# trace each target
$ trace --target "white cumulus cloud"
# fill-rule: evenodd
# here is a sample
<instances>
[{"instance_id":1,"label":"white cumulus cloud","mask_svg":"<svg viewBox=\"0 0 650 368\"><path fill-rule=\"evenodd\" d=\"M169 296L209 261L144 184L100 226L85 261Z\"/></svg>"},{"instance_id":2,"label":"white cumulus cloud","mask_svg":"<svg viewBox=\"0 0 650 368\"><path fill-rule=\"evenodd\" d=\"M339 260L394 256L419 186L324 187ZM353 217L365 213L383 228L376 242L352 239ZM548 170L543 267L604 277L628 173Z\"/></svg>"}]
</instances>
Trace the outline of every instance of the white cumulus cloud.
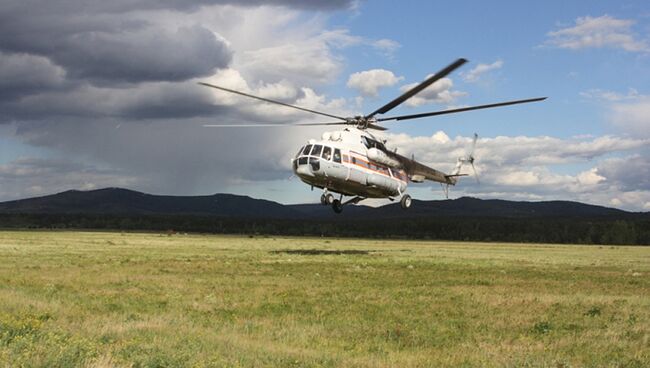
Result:
<instances>
[{"instance_id":1,"label":"white cumulus cloud","mask_svg":"<svg viewBox=\"0 0 650 368\"><path fill-rule=\"evenodd\" d=\"M489 138L479 138L474 155L476 159L475 164L482 182L479 186L471 178L462 180L451 192L456 196L468 195L483 198L504 198L524 200L552 200L563 199L618 207L633 210L644 210L644 206L650 199L650 164L642 158L650 145L650 139L622 137L617 136L560 138L544 136L535 137L517 136L500 136ZM389 148L397 148L399 153L409 156L414 155L417 160L445 172L452 170L458 157L466 155L471 145L472 137L461 137L450 138L443 132L437 132L429 136L413 137L407 134L386 134ZM471 174L471 169L466 167L462 172ZM618 199L616 203L611 202L613 198Z\"/></svg>"},{"instance_id":2,"label":"white cumulus cloud","mask_svg":"<svg viewBox=\"0 0 650 368\"><path fill-rule=\"evenodd\" d=\"M376 97L378 94L379 89L386 87L393 86L404 78L396 76L393 72L383 69L374 69L370 70L364 71L351 74L346 85L360 92L363 96Z\"/></svg>"},{"instance_id":3,"label":"white cumulus cloud","mask_svg":"<svg viewBox=\"0 0 650 368\"><path fill-rule=\"evenodd\" d=\"M467 96L467 93L461 91L453 90L453 80L445 77L437 81L414 96L405 102L405 105L412 107L422 106L428 104L444 104L449 105L455 102L458 98ZM419 83L406 84L399 89L403 92L405 92L417 85ZM431 76L430 74L427 78Z\"/></svg>"}]
</instances>

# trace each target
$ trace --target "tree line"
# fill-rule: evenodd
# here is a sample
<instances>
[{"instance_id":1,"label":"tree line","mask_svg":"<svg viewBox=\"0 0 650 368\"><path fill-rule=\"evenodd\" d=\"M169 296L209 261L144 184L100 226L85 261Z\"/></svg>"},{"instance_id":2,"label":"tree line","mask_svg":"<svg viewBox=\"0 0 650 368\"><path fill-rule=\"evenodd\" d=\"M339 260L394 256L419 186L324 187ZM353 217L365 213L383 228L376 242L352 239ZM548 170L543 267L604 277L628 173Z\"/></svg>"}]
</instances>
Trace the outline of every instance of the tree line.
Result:
<instances>
[{"instance_id":1,"label":"tree line","mask_svg":"<svg viewBox=\"0 0 650 368\"><path fill-rule=\"evenodd\" d=\"M190 232L230 234L343 237L385 238L507 242L636 245L650 245L650 217L641 215L621 218L600 217L590 218L507 218L427 217L408 219L355 219L351 218L326 220L318 219L260 219L183 215L154 215L142 216L120 215L48 214L0 214L0 228L11 229L83 229L135 231Z\"/></svg>"}]
</instances>

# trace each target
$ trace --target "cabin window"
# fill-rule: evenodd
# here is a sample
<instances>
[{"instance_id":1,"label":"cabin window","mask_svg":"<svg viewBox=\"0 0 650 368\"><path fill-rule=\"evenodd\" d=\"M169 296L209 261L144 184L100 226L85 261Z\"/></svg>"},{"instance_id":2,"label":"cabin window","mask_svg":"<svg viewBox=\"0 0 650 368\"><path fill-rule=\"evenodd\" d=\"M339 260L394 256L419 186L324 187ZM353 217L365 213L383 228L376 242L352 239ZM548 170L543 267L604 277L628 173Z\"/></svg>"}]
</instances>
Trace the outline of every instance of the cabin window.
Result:
<instances>
[{"instance_id":1,"label":"cabin window","mask_svg":"<svg viewBox=\"0 0 650 368\"><path fill-rule=\"evenodd\" d=\"M322 145L314 145L313 149L311 153L312 156L320 156L322 149Z\"/></svg>"},{"instance_id":2,"label":"cabin window","mask_svg":"<svg viewBox=\"0 0 650 368\"><path fill-rule=\"evenodd\" d=\"M385 148L384 144L378 141L362 136L361 139L362 145L363 143L365 147L369 149L372 148L376 148L381 150L385 150Z\"/></svg>"},{"instance_id":3,"label":"cabin window","mask_svg":"<svg viewBox=\"0 0 650 368\"><path fill-rule=\"evenodd\" d=\"M303 151L302 152L303 155L308 155L312 147L312 145L309 145L305 146Z\"/></svg>"},{"instance_id":4,"label":"cabin window","mask_svg":"<svg viewBox=\"0 0 650 368\"><path fill-rule=\"evenodd\" d=\"M329 161L331 158L331 147L325 146L323 148L322 155L321 157L325 160Z\"/></svg>"},{"instance_id":5,"label":"cabin window","mask_svg":"<svg viewBox=\"0 0 650 368\"><path fill-rule=\"evenodd\" d=\"M334 149L334 153L333 160L334 162L341 163L341 153L339 149Z\"/></svg>"}]
</instances>

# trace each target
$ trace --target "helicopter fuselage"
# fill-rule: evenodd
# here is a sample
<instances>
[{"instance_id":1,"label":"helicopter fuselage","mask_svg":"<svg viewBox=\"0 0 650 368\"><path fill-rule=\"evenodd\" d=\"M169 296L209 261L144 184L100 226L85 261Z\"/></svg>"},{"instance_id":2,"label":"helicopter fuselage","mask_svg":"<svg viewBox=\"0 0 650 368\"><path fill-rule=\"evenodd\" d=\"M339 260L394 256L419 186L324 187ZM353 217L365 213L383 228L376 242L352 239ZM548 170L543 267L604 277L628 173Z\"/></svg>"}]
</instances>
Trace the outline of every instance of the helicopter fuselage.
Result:
<instances>
[{"instance_id":1,"label":"helicopter fuselage","mask_svg":"<svg viewBox=\"0 0 650 368\"><path fill-rule=\"evenodd\" d=\"M348 196L354 196L366 198L389 198L401 196L406 190L408 183L408 177L406 173L397 163L384 153L384 147L376 147L383 144L368 132L353 128L347 128L343 130L324 133L320 140L310 140L307 145L303 146L292 161L293 172L306 184L332 192Z\"/></svg>"}]
</instances>

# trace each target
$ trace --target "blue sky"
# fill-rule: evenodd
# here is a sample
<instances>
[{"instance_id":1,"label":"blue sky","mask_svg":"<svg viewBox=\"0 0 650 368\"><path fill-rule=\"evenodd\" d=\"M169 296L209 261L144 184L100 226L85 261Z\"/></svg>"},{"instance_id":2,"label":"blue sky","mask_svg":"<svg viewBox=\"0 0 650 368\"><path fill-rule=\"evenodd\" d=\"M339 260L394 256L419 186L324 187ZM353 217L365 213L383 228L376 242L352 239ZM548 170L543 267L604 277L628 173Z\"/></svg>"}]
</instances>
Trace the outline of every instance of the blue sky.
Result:
<instances>
[{"instance_id":1,"label":"blue sky","mask_svg":"<svg viewBox=\"0 0 650 368\"><path fill-rule=\"evenodd\" d=\"M202 89L195 82L206 81L337 114L368 113L401 93L403 89L461 57L471 61L420 97L389 113L397 115L548 95L544 102L387 124L389 144L445 171L466 148L473 133L478 132L477 161L482 185L468 179L452 190L451 195L526 200L574 200L634 210L650 211L650 166L648 162L650 117L650 6L644 1L450 2L329 1L302 3L286 0L263 2L197 1L152 3L145 1L108 5L100 1L86 1L83 15L73 0L62 4L33 0L0 4L1 19L24 19L20 22L2 22L0 33L0 106L5 113L0 118L0 201L67 190L120 186L152 193L189 195L231 192L288 203L315 202L320 195L290 176L289 158L306 139L320 136L323 129L228 130L203 128L203 123L322 121L318 118ZM415 185L410 192L420 199L443 199L438 185Z\"/></svg>"}]
</instances>

